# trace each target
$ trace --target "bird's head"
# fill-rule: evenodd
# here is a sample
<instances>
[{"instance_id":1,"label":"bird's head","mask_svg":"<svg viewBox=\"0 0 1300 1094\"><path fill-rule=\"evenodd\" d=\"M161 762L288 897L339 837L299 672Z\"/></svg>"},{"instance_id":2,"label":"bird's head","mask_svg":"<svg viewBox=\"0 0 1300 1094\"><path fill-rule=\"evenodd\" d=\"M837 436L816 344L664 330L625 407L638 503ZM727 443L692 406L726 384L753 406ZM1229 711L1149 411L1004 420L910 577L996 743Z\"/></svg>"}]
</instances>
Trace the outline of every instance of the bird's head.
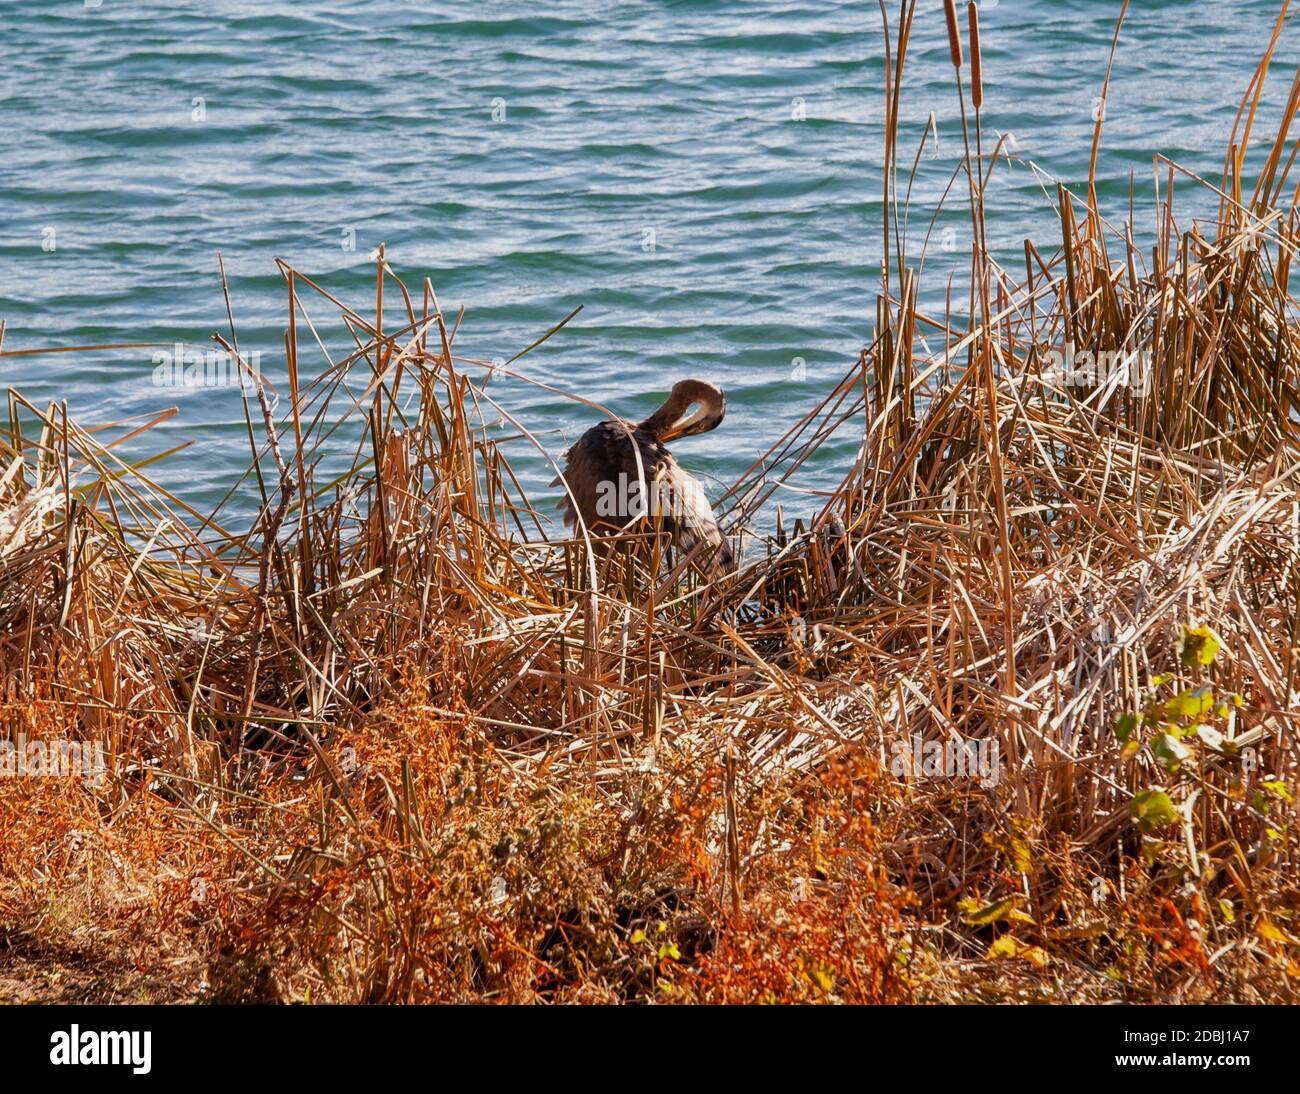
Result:
<instances>
[{"instance_id":1,"label":"bird's head","mask_svg":"<svg viewBox=\"0 0 1300 1094\"><path fill-rule=\"evenodd\" d=\"M722 422L726 411L725 394L713 384L697 379L686 379L675 384L665 404L641 425L663 442L706 432L715 428Z\"/></svg>"}]
</instances>

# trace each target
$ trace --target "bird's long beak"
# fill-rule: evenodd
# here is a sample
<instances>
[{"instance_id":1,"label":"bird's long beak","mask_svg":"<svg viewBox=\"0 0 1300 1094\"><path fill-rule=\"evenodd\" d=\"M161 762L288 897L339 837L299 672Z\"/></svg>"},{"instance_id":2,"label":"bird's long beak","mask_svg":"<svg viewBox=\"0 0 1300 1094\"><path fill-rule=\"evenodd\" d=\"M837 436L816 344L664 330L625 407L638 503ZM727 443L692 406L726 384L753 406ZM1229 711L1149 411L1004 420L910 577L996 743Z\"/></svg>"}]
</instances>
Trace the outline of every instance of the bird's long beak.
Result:
<instances>
[{"instance_id":1,"label":"bird's long beak","mask_svg":"<svg viewBox=\"0 0 1300 1094\"><path fill-rule=\"evenodd\" d=\"M662 434L659 438L661 442L667 442L680 437L702 432L706 426L709 415L708 408L702 407L692 415L681 419Z\"/></svg>"}]
</instances>

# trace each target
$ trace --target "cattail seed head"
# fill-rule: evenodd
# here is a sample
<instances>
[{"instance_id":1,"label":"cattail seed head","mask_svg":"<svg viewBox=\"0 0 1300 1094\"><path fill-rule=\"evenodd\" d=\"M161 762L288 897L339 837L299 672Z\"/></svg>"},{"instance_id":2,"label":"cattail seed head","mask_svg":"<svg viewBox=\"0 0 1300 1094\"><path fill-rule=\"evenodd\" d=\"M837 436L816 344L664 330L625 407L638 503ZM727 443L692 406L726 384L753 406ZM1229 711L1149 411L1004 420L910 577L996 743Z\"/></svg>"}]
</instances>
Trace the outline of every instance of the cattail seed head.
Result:
<instances>
[{"instance_id":1,"label":"cattail seed head","mask_svg":"<svg viewBox=\"0 0 1300 1094\"><path fill-rule=\"evenodd\" d=\"M960 68L962 64L962 49L956 13L955 0L945 0L945 16L947 24L951 60L955 68Z\"/></svg>"},{"instance_id":2,"label":"cattail seed head","mask_svg":"<svg viewBox=\"0 0 1300 1094\"><path fill-rule=\"evenodd\" d=\"M980 109L982 105L982 75L978 12L978 6L975 0L971 0L968 4L968 17L970 40L972 92L972 99L975 109Z\"/></svg>"}]
</instances>

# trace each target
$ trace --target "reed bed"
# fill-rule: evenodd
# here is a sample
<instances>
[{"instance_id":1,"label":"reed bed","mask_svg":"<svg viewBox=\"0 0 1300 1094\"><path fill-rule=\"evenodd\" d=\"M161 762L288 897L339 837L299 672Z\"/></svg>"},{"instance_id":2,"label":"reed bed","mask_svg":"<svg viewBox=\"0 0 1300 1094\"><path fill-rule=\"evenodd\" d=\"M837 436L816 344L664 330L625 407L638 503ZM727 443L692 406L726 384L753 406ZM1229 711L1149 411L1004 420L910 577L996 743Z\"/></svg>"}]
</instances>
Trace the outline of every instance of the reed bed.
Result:
<instances>
[{"instance_id":1,"label":"reed bed","mask_svg":"<svg viewBox=\"0 0 1300 1094\"><path fill-rule=\"evenodd\" d=\"M89 429L14 392L0 442L0 655L8 736L103 741L109 765L99 782L28 777L0 780L0 968L25 968L37 988L0 973L7 995L50 994L49 968L63 969L73 996L207 999L577 1001L1295 1000L1300 964L1294 811L1300 564L1299 343L1290 267L1300 235L1291 130L1300 101L1298 74L1276 133L1257 148L1253 129L1275 39L1249 86L1220 179L1204 180L1158 158L1159 210L1148 254L1099 205L1094 184L1057 188L1059 244L1025 243L1023 272L1003 267L984 248L984 189L1007 152L986 146L977 19L946 5L969 150L960 166L973 236L968 313L925 311L907 236L896 117L915 4L905 1L889 26L886 266L872 336L840 383L725 492L720 510L744 557L735 575L549 540L552 497L526 497L508 455L543 445L493 392L494 376L526 377L526 362L494 367L456 352L461 317L445 315L429 282L410 288L379 252L373 302L355 309L285 262L287 391L245 371L251 464L238 489L259 503L251 527L192 510L125 451L164 417ZM779 488L833 435L861 440L840 484L797 517L782 511L756 534ZM1050 350L1115 351L1124 368L1063 383ZM1217 220L1181 222L1175 190L1212 194ZM339 360L325 353L322 331L345 332L353 350ZM992 758L992 767L945 772L947 756ZM233 310L217 344L242 361Z\"/></svg>"}]
</instances>

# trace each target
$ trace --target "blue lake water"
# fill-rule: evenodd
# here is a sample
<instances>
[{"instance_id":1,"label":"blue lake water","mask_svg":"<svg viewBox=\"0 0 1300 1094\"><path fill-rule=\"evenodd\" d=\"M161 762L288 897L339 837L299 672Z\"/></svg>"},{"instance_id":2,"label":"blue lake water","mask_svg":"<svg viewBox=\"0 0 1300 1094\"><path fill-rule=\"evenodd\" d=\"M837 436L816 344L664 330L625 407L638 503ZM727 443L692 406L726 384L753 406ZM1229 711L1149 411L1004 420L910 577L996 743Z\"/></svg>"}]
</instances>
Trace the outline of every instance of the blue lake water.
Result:
<instances>
[{"instance_id":1,"label":"blue lake water","mask_svg":"<svg viewBox=\"0 0 1300 1094\"><path fill-rule=\"evenodd\" d=\"M496 3L146 3L81 1L0 4L0 316L8 321L4 349L117 342L197 343L226 326L215 253L224 253L242 346L262 352L265 371L282 375L286 292L274 260L280 256L355 306L373 307L375 246L415 290L429 276L447 313L466 308L457 351L484 360L509 358L580 304L583 313L517 367L634 417L654 407L673 381L693 374L727 389L730 415L719 431L678 445L681 461L717 482L730 480L824 395L870 337L880 273L884 46L878 6L824 2ZM1150 202L1155 151L1217 178L1236 107L1278 15L1274 0L1134 0L1123 33L1107 107L1099 191L1118 223L1126 216L1130 172L1137 177L1139 217ZM1085 178L1094 116L1119 2L1003 0L982 4L987 131L1014 134L1016 155L1070 184ZM1 381L36 402L62 398L82 421L101 422L177 404L181 411L146 442L157 450L186 438L194 445L156 469L160 480L199 507L213 503L248 461L239 392L158 388L149 350L0 359ZM920 5L905 73L902 154L909 162L933 112L938 126L912 193L915 247L960 154L961 138L940 3ZM1051 243L1053 220L1037 177L1026 163L998 169L989 195L991 241L1014 267L1025 235ZM492 390L557 453L595 418L589 409L509 380ZM957 199L935 227L959 245L933 250L924 274L931 299L968 268L967 215ZM1285 28L1258 133L1276 118L1300 50L1300 28ZM808 487L838 476L858 443L846 433L795 480ZM519 445L510 450L531 485L551 477L539 459Z\"/></svg>"}]
</instances>

